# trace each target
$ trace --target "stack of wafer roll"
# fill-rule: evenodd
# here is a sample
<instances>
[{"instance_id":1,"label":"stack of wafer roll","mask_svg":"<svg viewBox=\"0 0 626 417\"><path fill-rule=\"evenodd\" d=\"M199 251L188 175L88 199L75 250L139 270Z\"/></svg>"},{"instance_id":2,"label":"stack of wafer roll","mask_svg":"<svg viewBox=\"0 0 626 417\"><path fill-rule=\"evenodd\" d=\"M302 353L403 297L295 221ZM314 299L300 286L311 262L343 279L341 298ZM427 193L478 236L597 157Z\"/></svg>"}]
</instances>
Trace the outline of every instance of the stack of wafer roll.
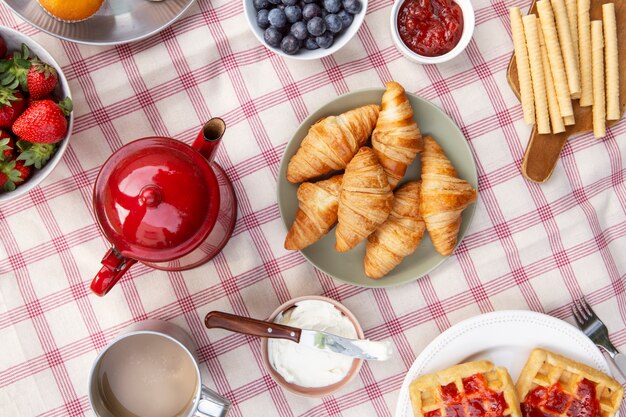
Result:
<instances>
[{"instance_id":1,"label":"stack of wafer roll","mask_svg":"<svg viewBox=\"0 0 626 417\"><path fill-rule=\"evenodd\" d=\"M510 18L520 89L520 95L524 119L529 124L535 123L539 134L562 133L567 127L576 123L572 100L579 100L579 107L592 106L594 136L604 137L606 120L617 120L622 116L619 101L619 68L616 19L614 3L603 4L603 20L590 22L590 0L540 0L536 3L537 15L522 16L520 9L515 7L510 9Z\"/></svg>"}]
</instances>

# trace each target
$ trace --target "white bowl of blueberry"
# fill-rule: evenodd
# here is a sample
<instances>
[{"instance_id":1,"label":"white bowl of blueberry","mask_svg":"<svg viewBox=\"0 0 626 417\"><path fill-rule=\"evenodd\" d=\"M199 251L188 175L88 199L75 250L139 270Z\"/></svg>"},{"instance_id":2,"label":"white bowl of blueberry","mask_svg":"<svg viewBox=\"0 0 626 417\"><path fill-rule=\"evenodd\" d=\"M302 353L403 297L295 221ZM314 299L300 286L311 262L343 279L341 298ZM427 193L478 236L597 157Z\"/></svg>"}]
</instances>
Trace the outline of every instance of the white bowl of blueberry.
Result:
<instances>
[{"instance_id":1,"label":"white bowl of blueberry","mask_svg":"<svg viewBox=\"0 0 626 417\"><path fill-rule=\"evenodd\" d=\"M356 34L364 19L367 7L367 0L244 0L244 10L252 31L262 44L275 53L291 58L305 60L318 59L329 55L340 49Z\"/></svg>"}]
</instances>

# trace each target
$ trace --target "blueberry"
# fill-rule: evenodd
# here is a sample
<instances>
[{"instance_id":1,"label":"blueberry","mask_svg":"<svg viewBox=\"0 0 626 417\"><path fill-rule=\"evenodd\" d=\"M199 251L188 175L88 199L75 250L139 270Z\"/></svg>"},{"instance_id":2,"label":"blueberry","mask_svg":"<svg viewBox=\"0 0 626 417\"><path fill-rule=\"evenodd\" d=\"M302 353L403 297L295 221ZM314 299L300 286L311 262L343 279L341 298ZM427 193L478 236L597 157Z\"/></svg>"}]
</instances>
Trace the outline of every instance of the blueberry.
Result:
<instances>
[{"instance_id":1,"label":"blueberry","mask_svg":"<svg viewBox=\"0 0 626 417\"><path fill-rule=\"evenodd\" d=\"M259 10L268 8L270 4L269 0L253 0L253 3L256 10Z\"/></svg>"},{"instance_id":2,"label":"blueberry","mask_svg":"<svg viewBox=\"0 0 626 417\"><path fill-rule=\"evenodd\" d=\"M345 29L349 27L352 24L353 20L353 15L349 13L345 10L341 10L337 15L342 21L342 28Z\"/></svg>"},{"instance_id":3,"label":"blueberry","mask_svg":"<svg viewBox=\"0 0 626 417\"><path fill-rule=\"evenodd\" d=\"M354 15L359 13L362 9L362 5L360 1L361 0L342 0L343 8L348 12Z\"/></svg>"},{"instance_id":4,"label":"blueberry","mask_svg":"<svg viewBox=\"0 0 626 417\"><path fill-rule=\"evenodd\" d=\"M306 24L302 21L298 21L291 26L290 31L291 35L293 35L296 39L301 40L306 40L308 36L307 28Z\"/></svg>"},{"instance_id":5,"label":"blueberry","mask_svg":"<svg viewBox=\"0 0 626 417\"><path fill-rule=\"evenodd\" d=\"M261 29L265 29L269 27L270 25L268 18L269 12L267 9L262 9L257 12L257 24Z\"/></svg>"},{"instance_id":6,"label":"blueberry","mask_svg":"<svg viewBox=\"0 0 626 417\"><path fill-rule=\"evenodd\" d=\"M281 0L284 5L287 6L292 6L296 4L297 2L297 0Z\"/></svg>"},{"instance_id":7,"label":"blueberry","mask_svg":"<svg viewBox=\"0 0 626 417\"><path fill-rule=\"evenodd\" d=\"M334 39L334 38L333 34L328 31L323 34L324 35L318 36L316 38L316 43L322 48L327 49L331 47L333 43Z\"/></svg>"},{"instance_id":8,"label":"blueberry","mask_svg":"<svg viewBox=\"0 0 626 417\"><path fill-rule=\"evenodd\" d=\"M329 31L333 33L337 33L341 31L343 27L343 23L341 18L338 15L334 14L328 14L324 19L328 31Z\"/></svg>"},{"instance_id":9,"label":"blueberry","mask_svg":"<svg viewBox=\"0 0 626 417\"><path fill-rule=\"evenodd\" d=\"M314 36L318 36L323 34L326 30L326 25L324 21L321 17L315 17L308 21L307 25L307 29L310 34Z\"/></svg>"},{"instance_id":10,"label":"blueberry","mask_svg":"<svg viewBox=\"0 0 626 417\"><path fill-rule=\"evenodd\" d=\"M303 17L305 20L309 20L315 17L317 17L321 16L322 12L321 8L317 4L313 3L306 4L302 11Z\"/></svg>"},{"instance_id":11,"label":"blueberry","mask_svg":"<svg viewBox=\"0 0 626 417\"><path fill-rule=\"evenodd\" d=\"M284 11L288 22L290 23L294 23L300 21L302 18L302 11L300 7L298 6L287 6Z\"/></svg>"},{"instance_id":12,"label":"blueberry","mask_svg":"<svg viewBox=\"0 0 626 417\"><path fill-rule=\"evenodd\" d=\"M280 28L284 28L287 24L287 19L285 14L283 10L278 9L280 8L275 8L270 11L269 12L268 18L269 22L273 27Z\"/></svg>"},{"instance_id":13,"label":"blueberry","mask_svg":"<svg viewBox=\"0 0 626 417\"><path fill-rule=\"evenodd\" d=\"M276 5L281 4L282 4L281 0L268 0L270 4Z\"/></svg>"},{"instance_id":14,"label":"blueberry","mask_svg":"<svg viewBox=\"0 0 626 417\"><path fill-rule=\"evenodd\" d=\"M330 13L336 13L340 11L342 6L341 1L342 0L323 0L323 5L325 10L326 10Z\"/></svg>"},{"instance_id":15,"label":"blueberry","mask_svg":"<svg viewBox=\"0 0 626 417\"><path fill-rule=\"evenodd\" d=\"M308 39L307 37L305 44L305 48L309 50L314 50L319 48L319 46L316 41L316 38L314 37L309 37Z\"/></svg>"},{"instance_id":16,"label":"blueberry","mask_svg":"<svg viewBox=\"0 0 626 417\"><path fill-rule=\"evenodd\" d=\"M275 47L279 47L281 43L283 36L280 32L279 30L274 27L270 27L264 31L264 39L266 43L270 46Z\"/></svg>"},{"instance_id":17,"label":"blueberry","mask_svg":"<svg viewBox=\"0 0 626 417\"><path fill-rule=\"evenodd\" d=\"M292 55L298 52L300 45L298 40L292 35L286 35L282 40L280 44L280 46L281 50L287 54Z\"/></svg>"}]
</instances>

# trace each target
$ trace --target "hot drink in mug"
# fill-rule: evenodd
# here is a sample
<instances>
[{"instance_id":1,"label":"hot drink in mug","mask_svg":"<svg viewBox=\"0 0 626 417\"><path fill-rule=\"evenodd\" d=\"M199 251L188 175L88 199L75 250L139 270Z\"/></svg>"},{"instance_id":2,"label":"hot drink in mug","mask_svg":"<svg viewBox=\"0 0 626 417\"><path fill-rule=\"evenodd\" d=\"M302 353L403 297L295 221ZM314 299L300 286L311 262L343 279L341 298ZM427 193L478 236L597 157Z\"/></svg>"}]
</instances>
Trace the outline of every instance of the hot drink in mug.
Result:
<instances>
[{"instance_id":1,"label":"hot drink in mug","mask_svg":"<svg viewBox=\"0 0 626 417\"><path fill-rule=\"evenodd\" d=\"M102 351L95 361L90 374L89 398L94 412L101 417L185 417L197 414L210 417L225 417L229 407L228 400L202 386L198 364L193 354L195 347L189 335L181 328L170 323L156 320L149 320L134 325L125 331Z\"/></svg>"}]
</instances>

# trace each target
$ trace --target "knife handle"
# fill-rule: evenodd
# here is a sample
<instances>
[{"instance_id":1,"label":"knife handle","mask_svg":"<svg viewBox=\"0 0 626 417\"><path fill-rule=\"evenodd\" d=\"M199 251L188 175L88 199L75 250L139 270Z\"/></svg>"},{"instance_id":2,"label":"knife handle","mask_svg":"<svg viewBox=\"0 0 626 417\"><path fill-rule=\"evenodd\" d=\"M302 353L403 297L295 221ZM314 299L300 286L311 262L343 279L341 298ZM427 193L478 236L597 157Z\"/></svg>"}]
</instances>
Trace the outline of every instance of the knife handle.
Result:
<instances>
[{"instance_id":1,"label":"knife handle","mask_svg":"<svg viewBox=\"0 0 626 417\"><path fill-rule=\"evenodd\" d=\"M298 343L300 339L301 329L269 322L217 311L212 311L207 314L205 318L205 324L207 328L219 328L239 333L260 337L284 339Z\"/></svg>"}]
</instances>

